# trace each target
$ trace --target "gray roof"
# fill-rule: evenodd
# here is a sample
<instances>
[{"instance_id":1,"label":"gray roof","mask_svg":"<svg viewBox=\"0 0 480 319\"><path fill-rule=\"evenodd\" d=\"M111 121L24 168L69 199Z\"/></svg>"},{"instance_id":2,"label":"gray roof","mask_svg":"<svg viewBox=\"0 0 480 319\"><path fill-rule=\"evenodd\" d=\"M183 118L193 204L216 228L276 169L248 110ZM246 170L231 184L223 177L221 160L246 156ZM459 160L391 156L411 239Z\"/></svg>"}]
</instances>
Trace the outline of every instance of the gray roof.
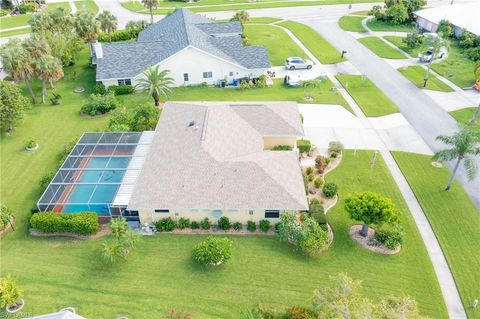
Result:
<instances>
[{"instance_id":1,"label":"gray roof","mask_svg":"<svg viewBox=\"0 0 480 319\"><path fill-rule=\"evenodd\" d=\"M128 206L129 209L256 209L307 210L308 206L297 154L293 151L272 151L264 150L264 136L287 136L298 137L303 136L303 128L296 103L288 102L249 102L245 103L221 102L169 102L165 106L156 129L155 136ZM187 125L194 121L192 128Z\"/></svg>"},{"instance_id":2,"label":"gray roof","mask_svg":"<svg viewBox=\"0 0 480 319\"><path fill-rule=\"evenodd\" d=\"M230 62L248 69L269 68L270 65L265 47L261 46L243 46L241 38L242 28L239 22L216 23L201 15L193 13L186 9L181 8L158 22L148 27L139 34L137 43L102 43L103 59L96 59L97 67L97 80L123 78L131 78L138 75L149 65L155 65L190 45Z\"/></svg>"}]
</instances>

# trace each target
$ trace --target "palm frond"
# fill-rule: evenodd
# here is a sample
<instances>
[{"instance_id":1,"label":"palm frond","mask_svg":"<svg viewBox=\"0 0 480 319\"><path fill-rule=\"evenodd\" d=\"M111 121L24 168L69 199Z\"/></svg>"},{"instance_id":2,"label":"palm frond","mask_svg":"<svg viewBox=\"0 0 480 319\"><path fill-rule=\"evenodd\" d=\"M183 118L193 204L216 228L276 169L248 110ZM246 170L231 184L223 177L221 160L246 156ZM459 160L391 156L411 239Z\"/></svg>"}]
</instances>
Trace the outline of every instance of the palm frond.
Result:
<instances>
[{"instance_id":1,"label":"palm frond","mask_svg":"<svg viewBox=\"0 0 480 319\"><path fill-rule=\"evenodd\" d=\"M447 149L436 152L433 157L434 160L447 161L453 160L453 159L457 158L459 154L457 152L455 148L451 148L453 149Z\"/></svg>"},{"instance_id":2,"label":"palm frond","mask_svg":"<svg viewBox=\"0 0 480 319\"><path fill-rule=\"evenodd\" d=\"M471 181L475 178L477 171L476 163L475 162L474 158L470 157L464 159L464 165L467 175L468 180Z\"/></svg>"}]
</instances>

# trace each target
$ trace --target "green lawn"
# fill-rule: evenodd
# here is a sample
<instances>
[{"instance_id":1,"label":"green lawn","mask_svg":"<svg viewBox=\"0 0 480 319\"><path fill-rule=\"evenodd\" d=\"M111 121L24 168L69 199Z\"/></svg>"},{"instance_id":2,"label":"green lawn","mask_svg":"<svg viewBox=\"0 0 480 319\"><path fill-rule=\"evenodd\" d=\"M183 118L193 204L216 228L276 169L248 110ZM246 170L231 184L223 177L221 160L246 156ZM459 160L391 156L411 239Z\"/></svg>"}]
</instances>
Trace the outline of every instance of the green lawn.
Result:
<instances>
[{"instance_id":1,"label":"green lawn","mask_svg":"<svg viewBox=\"0 0 480 319\"><path fill-rule=\"evenodd\" d=\"M350 3L367 3L372 1L370 0L355 0L351 1L343 0L306 0L258 0L254 2L247 0L203 0L200 2L194 2L172 1L164 0L160 2L158 9L154 10L154 14L167 14L177 7L186 7L195 12L226 11L232 11L233 16L235 10L242 10L268 8L288 7L307 6L329 5L334 4L343 4L347 5ZM150 12L137 1L131 1L129 2L121 2L123 7L129 10L146 14Z\"/></svg>"},{"instance_id":2,"label":"green lawn","mask_svg":"<svg viewBox=\"0 0 480 319\"><path fill-rule=\"evenodd\" d=\"M412 30L413 26L412 22L408 22L404 24L396 25L386 21L381 21L373 19L372 19L368 21L367 22L367 27L371 29L373 31L388 31L405 32L409 32Z\"/></svg>"},{"instance_id":3,"label":"green lawn","mask_svg":"<svg viewBox=\"0 0 480 319\"><path fill-rule=\"evenodd\" d=\"M366 116L371 117L376 117L399 112L395 104L377 87L368 79L362 80L362 75L337 75L336 77L356 102Z\"/></svg>"},{"instance_id":4,"label":"green lawn","mask_svg":"<svg viewBox=\"0 0 480 319\"><path fill-rule=\"evenodd\" d=\"M410 66L406 68L399 68L398 71L404 75L408 79L417 86L423 89L423 84L426 71L423 67L417 65L413 66ZM438 79L436 76L430 73L429 75L429 79L425 88L426 89L444 92L453 92L454 90L446 84Z\"/></svg>"},{"instance_id":5,"label":"green lawn","mask_svg":"<svg viewBox=\"0 0 480 319\"><path fill-rule=\"evenodd\" d=\"M279 66L283 65L286 58L293 56L297 56L307 58L305 53L288 35L284 30L275 26L267 25L244 25L244 34L247 36L249 45L264 45L266 48L272 66Z\"/></svg>"},{"instance_id":6,"label":"green lawn","mask_svg":"<svg viewBox=\"0 0 480 319\"><path fill-rule=\"evenodd\" d=\"M308 26L303 24L292 21L288 21L277 24L290 30L312 53L322 64L329 64L341 62L345 60L341 58L341 53L337 50L314 30Z\"/></svg>"},{"instance_id":7,"label":"green lawn","mask_svg":"<svg viewBox=\"0 0 480 319\"><path fill-rule=\"evenodd\" d=\"M96 13L100 10L99 9L95 2L92 0L83 0L79 1L73 2L79 11L88 10L93 12Z\"/></svg>"},{"instance_id":8,"label":"green lawn","mask_svg":"<svg viewBox=\"0 0 480 319\"><path fill-rule=\"evenodd\" d=\"M351 15L365 16L363 17L365 17L369 15L369 11L368 10L366 11L360 11L352 12Z\"/></svg>"},{"instance_id":9,"label":"green lawn","mask_svg":"<svg viewBox=\"0 0 480 319\"><path fill-rule=\"evenodd\" d=\"M30 27L26 27L24 28L15 30L7 31L0 32L0 37L7 37L16 35L29 33L31 32L31 28Z\"/></svg>"},{"instance_id":10,"label":"green lawn","mask_svg":"<svg viewBox=\"0 0 480 319\"><path fill-rule=\"evenodd\" d=\"M468 107L470 108L466 108L450 112L449 113L450 115L456 119L458 123L468 124L473 117L475 112L477 109L477 107ZM479 118L478 117L475 125L480 128L480 115Z\"/></svg>"},{"instance_id":11,"label":"green lawn","mask_svg":"<svg viewBox=\"0 0 480 319\"><path fill-rule=\"evenodd\" d=\"M402 40L406 37L400 36L384 36L383 38L385 39L413 57L416 58L420 52L420 48L411 48L406 45Z\"/></svg>"},{"instance_id":12,"label":"green lawn","mask_svg":"<svg viewBox=\"0 0 480 319\"><path fill-rule=\"evenodd\" d=\"M31 18L32 14L20 14L22 15L15 16L1 17L0 20L0 30L8 29L10 28L24 26L28 25L28 20ZM58 7L62 7L68 9L66 10L70 11L70 7L68 3L69 2L60 2L58 3L50 3L46 5L45 11L48 11Z\"/></svg>"},{"instance_id":13,"label":"green lawn","mask_svg":"<svg viewBox=\"0 0 480 319\"><path fill-rule=\"evenodd\" d=\"M451 172L446 168L440 169L432 167L430 156L398 152L393 152L394 156L402 171L407 179L423 209L426 214L447 259L469 317L474 318L471 306L472 302L480 296L480 274L479 270L480 260L480 255L478 251L478 246L480 242L480 212L470 198L464 191L459 183L455 183L449 192L443 191Z\"/></svg>"},{"instance_id":14,"label":"green lawn","mask_svg":"<svg viewBox=\"0 0 480 319\"><path fill-rule=\"evenodd\" d=\"M276 22L281 21L281 19L268 17L251 17L247 23L255 23L266 24L270 24ZM227 19L226 21L228 21Z\"/></svg>"},{"instance_id":15,"label":"green lawn","mask_svg":"<svg viewBox=\"0 0 480 319\"><path fill-rule=\"evenodd\" d=\"M17 211L17 230L6 235L2 240L1 272L12 274L24 289L26 305L24 311L36 314L53 311L69 306L74 306L81 315L92 318L126 315L131 318L151 318L152 313L161 315L173 307L187 310L197 318L238 318L242 310L258 304L280 308L290 305L308 305L313 291L322 285L330 275L345 272L354 278L363 280L363 290L366 296L375 299L392 294L410 295L418 301L422 312L434 318L443 318L447 316L436 278L421 239L403 200L381 158L377 160L375 168L371 173L369 162L374 152L368 151L347 151L342 164L328 176L328 181L334 181L339 185L341 199L353 191L376 191L392 198L401 215L407 238L400 254L392 256L380 255L367 251L351 240L347 233L349 226L354 222L348 218L342 202L329 212L329 220L335 232L335 239L330 249L317 258L309 259L300 256L273 237L257 236L231 237L234 243L232 261L218 269L207 271L194 265L191 258L192 247L204 238L203 236L161 235L153 237L142 237L127 262L111 266L103 264L99 256L102 239L86 241L62 239L34 238L27 236L25 224L29 209L38 196L37 181L45 169L50 169L63 141L77 135L79 131L92 129L104 120L81 119L78 115L78 105L64 103L61 107L64 112L53 117L48 107L37 107L35 114L29 113L27 121L19 128L6 147L2 147L2 174L2 194L5 202ZM49 136L49 144L44 139L40 153L24 154L17 139L29 136L32 130L44 130Z\"/></svg>"},{"instance_id":16,"label":"green lawn","mask_svg":"<svg viewBox=\"0 0 480 319\"><path fill-rule=\"evenodd\" d=\"M451 81L461 88L473 86L475 80L473 72L474 62L466 57L463 53L461 48L454 42L451 42L448 51L448 56L446 60L436 63L432 63L432 69L439 74L443 76Z\"/></svg>"},{"instance_id":17,"label":"green lawn","mask_svg":"<svg viewBox=\"0 0 480 319\"><path fill-rule=\"evenodd\" d=\"M365 17L351 16L344 16L339 19L339 25L342 29L346 31L359 32L366 32L367 30L363 27L361 23L364 18L365 20Z\"/></svg>"},{"instance_id":18,"label":"green lawn","mask_svg":"<svg viewBox=\"0 0 480 319\"><path fill-rule=\"evenodd\" d=\"M374 36L367 37L361 38L357 40L377 55L382 58L395 59L406 59L407 57L403 54L390 46L378 37Z\"/></svg>"}]
</instances>

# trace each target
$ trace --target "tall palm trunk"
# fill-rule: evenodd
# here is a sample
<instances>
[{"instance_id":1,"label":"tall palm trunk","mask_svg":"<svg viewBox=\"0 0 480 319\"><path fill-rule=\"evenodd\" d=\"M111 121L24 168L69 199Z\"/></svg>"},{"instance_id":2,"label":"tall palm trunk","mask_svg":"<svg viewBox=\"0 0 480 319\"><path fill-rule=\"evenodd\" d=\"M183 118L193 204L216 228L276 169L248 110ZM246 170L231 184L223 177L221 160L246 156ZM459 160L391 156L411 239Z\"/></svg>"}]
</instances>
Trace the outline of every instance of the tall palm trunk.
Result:
<instances>
[{"instance_id":1,"label":"tall palm trunk","mask_svg":"<svg viewBox=\"0 0 480 319\"><path fill-rule=\"evenodd\" d=\"M51 80L50 78L49 82L52 90L56 89L55 88L53 82L52 78Z\"/></svg>"},{"instance_id":2,"label":"tall palm trunk","mask_svg":"<svg viewBox=\"0 0 480 319\"><path fill-rule=\"evenodd\" d=\"M449 191L452 185L457 171L460 163L463 158L462 156L459 156L453 170L447 186L445 190L445 191Z\"/></svg>"},{"instance_id":3,"label":"tall palm trunk","mask_svg":"<svg viewBox=\"0 0 480 319\"><path fill-rule=\"evenodd\" d=\"M46 80L42 79L42 104L46 103L45 102L46 94Z\"/></svg>"},{"instance_id":4,"label":"tall palm trunk","mask_svg":"<svg viewBox=\"0 0 480 319\"><path fill-rule=\"evenodd\" d=\"M30 94L32 99L32 103L35 104L36 104L36 100L35 97L31 84L30 80L27 78L25 78L24 81Z\"/></svg>"}]
</instances>

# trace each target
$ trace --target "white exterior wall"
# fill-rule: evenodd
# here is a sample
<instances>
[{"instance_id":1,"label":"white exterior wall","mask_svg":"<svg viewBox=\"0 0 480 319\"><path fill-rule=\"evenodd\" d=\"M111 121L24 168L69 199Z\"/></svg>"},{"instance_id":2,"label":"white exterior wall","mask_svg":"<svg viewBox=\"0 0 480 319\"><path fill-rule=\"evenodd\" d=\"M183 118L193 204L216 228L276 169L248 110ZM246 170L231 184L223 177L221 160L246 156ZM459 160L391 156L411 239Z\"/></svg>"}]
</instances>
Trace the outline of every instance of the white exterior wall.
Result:
<instances>
[{"instance_id":1,"label":"white exterior wall","mask_svg":"<svg viewBox=\"0 0 480 319\"><path fill-rule=\"evenodd\" d=\"M188 47L158 64L161 70L170 70L169 76L174 79L174 86L194 85L198 85L205 82L210 85L218 85L220 80L227 79L227 83L231 83L235 79L250 77L258 77L266 72L266 69L247 69L233 63L226 61L207 53L193 47ZM117 79L102 80L102 82L107 88L111 85L118 85ZM212 78L203 78L203 72L212 72ZM134 87L137 83L137 79L142 75L138 75L131 79ZM184 81L184 75L187 72L189 76L189 81ZM231 77L230 72L234 72Z\"/></svg>"}]
</instances>

